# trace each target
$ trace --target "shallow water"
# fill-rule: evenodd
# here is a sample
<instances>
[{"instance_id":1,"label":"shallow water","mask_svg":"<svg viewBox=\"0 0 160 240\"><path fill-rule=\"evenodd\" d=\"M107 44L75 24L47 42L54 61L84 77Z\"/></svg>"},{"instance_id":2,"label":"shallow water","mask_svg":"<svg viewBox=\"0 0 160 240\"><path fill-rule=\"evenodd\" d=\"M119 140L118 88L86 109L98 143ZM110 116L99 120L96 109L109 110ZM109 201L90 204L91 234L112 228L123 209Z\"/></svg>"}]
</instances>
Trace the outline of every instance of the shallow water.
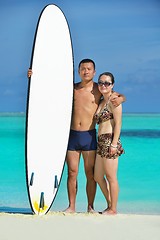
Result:
<instances>
[{"instance_id":1,"label":"shallow water","mask_svg":"<svg viewBox=\"0 0 160 240\"><path fill-rule=\"evenodd\" d=\"M119 165L118 176L120 189L118 205L118 211L121 213L159 214L160 214L160 160L160 152L159 148L160 144L160 114L123 114L123 122L121 140L126 153L119 158ZM0 161L1 165L0 172L0 212L31 212L26 187L25 164L25 114L0 114ZM81 158L78 179L77 207L77 211L85 212L86 210L87 202L85 190L85 178L83 165L83 161ZM65 166L61 183L56 199L50 210L53 211L60 211L65 209L68 205L66 184L67 178L67 170ZM103 210L106 206L104 198L98 186L95 202L95 209L99 211Z\"/></svg>"}]
</instances>

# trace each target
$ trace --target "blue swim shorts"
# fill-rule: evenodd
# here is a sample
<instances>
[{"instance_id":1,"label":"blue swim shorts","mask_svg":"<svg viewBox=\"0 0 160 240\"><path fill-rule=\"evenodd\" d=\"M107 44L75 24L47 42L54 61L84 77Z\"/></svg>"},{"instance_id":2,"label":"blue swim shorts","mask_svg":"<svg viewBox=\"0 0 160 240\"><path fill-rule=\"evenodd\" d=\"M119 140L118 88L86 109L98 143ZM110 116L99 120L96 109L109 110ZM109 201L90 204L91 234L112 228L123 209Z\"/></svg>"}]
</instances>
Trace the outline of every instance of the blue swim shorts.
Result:
<instances>
[{"instance_id":1,"label":"blue swim shorts","mask_svg":"<svg viewBox=\"0 0 160 240\"><path fill-rule=\"evenodd\" d=\"M83 151L87 151L96 150L97 148L96 130L97 129L93 129L93 130L86 131L82 131L70 130L70 134L69 139L68 146L67 150L74 151L78 150Z\"/></svg>"}]
</instances>

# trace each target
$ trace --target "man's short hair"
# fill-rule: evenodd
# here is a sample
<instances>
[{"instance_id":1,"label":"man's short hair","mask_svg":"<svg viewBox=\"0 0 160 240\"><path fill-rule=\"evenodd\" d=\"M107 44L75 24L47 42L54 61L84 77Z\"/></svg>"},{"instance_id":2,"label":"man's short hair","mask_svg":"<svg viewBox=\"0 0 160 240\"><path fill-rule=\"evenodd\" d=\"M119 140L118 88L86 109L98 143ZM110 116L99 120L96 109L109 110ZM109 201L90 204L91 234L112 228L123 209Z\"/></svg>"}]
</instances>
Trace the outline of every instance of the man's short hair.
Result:
<instances>
[{"instance_id":1,"label":"man's short hair","mask_svg":"<svg viewBox=\"0 0 160 240\"><path fill-rule=\"evenodd\" d=\"M78 68L80 69L80 65L84 63L90 63L91 62L93 64L94 68L95 71L95 62L93 60L89 59L84 59L80 61Z\"/></svg>"}]
</instances>

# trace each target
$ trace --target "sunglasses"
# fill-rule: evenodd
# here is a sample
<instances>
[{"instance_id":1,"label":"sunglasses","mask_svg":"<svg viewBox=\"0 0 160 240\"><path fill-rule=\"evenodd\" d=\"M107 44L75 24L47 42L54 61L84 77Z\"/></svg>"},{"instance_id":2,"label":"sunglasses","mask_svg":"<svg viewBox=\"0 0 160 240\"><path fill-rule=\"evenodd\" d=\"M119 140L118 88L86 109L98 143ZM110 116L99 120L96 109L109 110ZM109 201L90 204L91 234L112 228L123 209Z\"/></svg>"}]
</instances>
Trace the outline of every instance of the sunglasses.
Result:
<instances>
[{"instance_id":1,"label":"sunglasses","mask_svg":"<svg viewBox=\"0 0 160 240\"><path fill-rule=\"evenodd\" d=\"M109 86L112 85L112 83L105 81L106 82L98 81L98 85L101 86L105 85L103 86L107 87Z\"/></svg>"}]
</instances>

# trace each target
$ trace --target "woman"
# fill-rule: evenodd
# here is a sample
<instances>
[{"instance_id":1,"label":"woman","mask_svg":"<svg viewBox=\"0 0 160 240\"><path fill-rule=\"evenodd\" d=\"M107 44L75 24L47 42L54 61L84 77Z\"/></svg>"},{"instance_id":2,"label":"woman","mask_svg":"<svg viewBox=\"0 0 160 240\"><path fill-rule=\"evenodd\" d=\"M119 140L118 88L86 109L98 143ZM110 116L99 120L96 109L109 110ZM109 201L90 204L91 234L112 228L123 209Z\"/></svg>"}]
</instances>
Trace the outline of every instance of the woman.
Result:
<instances>
[{"instance_id":1,"label":"woman","mask_svg":"<svg viewBox=\"0 0 160 240\"><path fill-rule=\"evenodd\" d=\"M117 208L118 192L119 190L117 178L118 158L124 151L121 144L119 137L120 137L121 126L122 110L122 105L114 107L110 100L111 96L113 92L114 80L114 76L109 72L105 72L100 75L98 81L98 87L103 96L103 98L99 106L95 115L95 119L98 125L99 123L98 134L98 139L97 152L95 166L95 171L94 176L95 180L99 185L105 197L108 204L108 208L103 211L102 214L117 214ZM109 189L108 191L107 181L109 184ZM106 176L106 179L103 177Z\"/></svg>"}]
</instances>

